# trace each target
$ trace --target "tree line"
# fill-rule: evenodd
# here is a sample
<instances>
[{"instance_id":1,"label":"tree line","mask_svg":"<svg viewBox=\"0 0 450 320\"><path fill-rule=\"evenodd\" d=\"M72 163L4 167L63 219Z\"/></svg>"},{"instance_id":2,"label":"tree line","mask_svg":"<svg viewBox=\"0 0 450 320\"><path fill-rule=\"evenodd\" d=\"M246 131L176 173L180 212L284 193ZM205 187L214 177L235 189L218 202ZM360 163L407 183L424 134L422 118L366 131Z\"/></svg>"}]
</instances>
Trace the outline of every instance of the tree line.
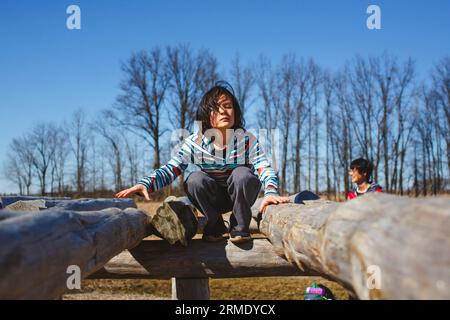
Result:
<instances>
[{"instance_id":1,"label":"tree line","mask_svg":"<svg viewBox=\"0 0 450 320\"><path fill-rule=\"evenodd\" d=\"M375 167L373 176L390 194L431 195L448 192L450 165L450 57L443 57L423 79L418 77L415 62L412 58L403 60L387 53L377 56L366 57L356 56L335 70L323 68L311 58L307 59L290 53L275 62L263 55L248 63L243 63L239 55L235 55L225 71L221 69L217 58L209 50L196 50L184 44L162 48L158 46L132 54L121 65L122 77L115 102L89 119L81 109L75 111L71 118L60 124L50 122L38 123L28 132L12 140L3 168L4 176L16 185L21 194L64 195L74 193L81 196L89 192L112 191L133 185L142 177L169 159L171 150L170 133L177 129L192 130L197 106L203 94L217 81L223 79L232 85L248 124L256 128L278 129L279 137L273 140L266 152L271 155L275 146L281 148L277 164L281 193L295 193L305 189L325 193L332 198L339 198L351 188L348 173L351 160L358 157L370 159Z\"/></svg>"}]
</instances>

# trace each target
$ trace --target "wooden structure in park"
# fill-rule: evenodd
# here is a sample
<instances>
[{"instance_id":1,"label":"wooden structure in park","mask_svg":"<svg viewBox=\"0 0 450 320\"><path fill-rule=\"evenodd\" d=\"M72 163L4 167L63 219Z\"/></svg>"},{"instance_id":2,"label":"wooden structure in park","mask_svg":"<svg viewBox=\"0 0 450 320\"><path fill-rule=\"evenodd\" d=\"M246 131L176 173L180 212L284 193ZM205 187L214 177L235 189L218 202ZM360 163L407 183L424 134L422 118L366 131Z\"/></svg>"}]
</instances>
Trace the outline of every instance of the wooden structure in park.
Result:
<instances>
[{"instance_id":1,"label":"wooden structure in park","mask_svg":"<svg viewBox=\"0 0 450 320\"><path fill-rule=\"evenodd\" d=\"M164 240L148 240L144 238L157 232L150 216L138 209L131 199L45 199L46 209L35 212L0 210L0 299L55 299L67 292L68 266L79 266L82 278L172 278L172 294L174 299L209 299L208 278L265 276L319 275L339 283L359 299L450 299L450 197L439 197L415 199L384 194L371 194L345 203L322 200L307 201L303 204L285 204L268 207L261 220L255 209L253 230L259 228L261 236L256 236L251 242L235 245L226 241L212 244L192 239L187 247L177 243L172 245ZM14 200L6 199L11 205Z\"/></svg>"}]
</instances>

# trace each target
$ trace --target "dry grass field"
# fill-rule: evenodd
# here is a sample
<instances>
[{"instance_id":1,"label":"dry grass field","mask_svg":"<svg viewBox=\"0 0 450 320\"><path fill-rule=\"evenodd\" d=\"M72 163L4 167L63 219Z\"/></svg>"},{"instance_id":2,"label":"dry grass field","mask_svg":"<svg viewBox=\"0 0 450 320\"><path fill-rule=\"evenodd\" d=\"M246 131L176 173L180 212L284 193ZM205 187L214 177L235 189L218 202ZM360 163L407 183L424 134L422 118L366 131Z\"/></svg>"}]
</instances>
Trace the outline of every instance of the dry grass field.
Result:
<instances>
[{"instance_id":1,"label":"dry grass field","mask_svg":"<svg viewBox=\"0 0 450 320\"><path fill-rule=\"evenodd\" d=\"M242 300L240 299L255 300L265 299L272 300L301 300L306 288L314 282L320 283L330 288L337 299L348 299L348 295L344 289L339 285L333 282L317 277L270 277L258 278L244 278L210 279L211 299L226 300L233 299ZM171 293L171 284L170 280L153 280L145 279L115 280L104 279L100 280L84 280L82 283L82 289L63 296L63 299L72 300L82 299L91 300L105 299L109 300L122 299L138 299L143 300L152 299L170 299ZM160 202L154 202L148 203L138 202L138 207L150 214L154 213Z\"/></svg>"},{"instance_id":2,"label":"dry grass field","mask_svg":"<svg viewBox=\"0 0 450 320\"><path fill-rule=\"evenodd\" d=\"M335 283L318 277L268 277L264 278L244 278L210 279L211 299L218 300L260 300L264 299L271 300L302 300L304 291L311 283L315 281L329 287L337 299L348 299L348 296L344 289ZM105 280L84 280L82 283L82 290L72 293L64 295L63 299L70 300L76 300L81 299L92 300L105 299L109 300L124 299L139 299L141 300L170 299L171 295L171 284L170 280L118 280L103 279Z\"/></svg>"}]
</instances>

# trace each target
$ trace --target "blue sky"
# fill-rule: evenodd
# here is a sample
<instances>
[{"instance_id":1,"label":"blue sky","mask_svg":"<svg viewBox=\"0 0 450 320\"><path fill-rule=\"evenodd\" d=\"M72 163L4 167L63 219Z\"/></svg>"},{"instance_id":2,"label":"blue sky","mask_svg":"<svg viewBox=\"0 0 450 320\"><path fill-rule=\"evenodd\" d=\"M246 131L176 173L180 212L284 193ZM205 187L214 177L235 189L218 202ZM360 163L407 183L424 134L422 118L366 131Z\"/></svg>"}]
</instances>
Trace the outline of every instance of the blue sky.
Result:
<instances>
[{"instance_id":1,"label":"blue sky","mask_svg":"<svg viewBox=\"0 0 450 320\"><path fill-rule=\"evenodd\" d=\"M244 61L255 59L261 53L276 61L285 53L294 52L299 56L312 57L322 66L338 68L355 55L381 54L384 50L403 58L410 56L416 59L420 77L425 77L431 66L444 56L450 54L450 0L425 1L376 1L349 0L333 1L249 0L245 1L167 0L135 0L43 1L1 0L0 5L0 143L0 167L3 163L11 139L28 131L37 121L52 120L59 122L69 117L76 108L82 107L90 114L110 106L116 97L121 76L120 63L134 51L150 48L155 45L165 46L171 44L190 43L193 48L206 48L216 55L221 65L225 69L237 50ZM81 7L82 30L67 30L66 25L66 9L71 3ZM381 7L382 30L367 30L366 25L366 9L372 3ZM0 192L6 192L10 185L1 176L0 181Z\"/></svg>"}]
</instances>

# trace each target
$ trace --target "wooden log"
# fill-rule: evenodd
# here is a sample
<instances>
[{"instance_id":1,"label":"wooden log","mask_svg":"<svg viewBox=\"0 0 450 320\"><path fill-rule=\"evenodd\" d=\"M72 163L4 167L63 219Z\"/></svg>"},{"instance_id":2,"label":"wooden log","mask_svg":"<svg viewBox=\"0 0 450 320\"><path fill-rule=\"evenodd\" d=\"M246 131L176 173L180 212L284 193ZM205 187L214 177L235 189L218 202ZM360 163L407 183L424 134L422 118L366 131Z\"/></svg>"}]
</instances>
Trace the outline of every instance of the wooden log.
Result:
<instances>
[{"instance_id":1,"label":"wooden log","mask_svg":"<svg viewBox=\"0 0 450 320\"><path fill-rule=\"evenodd\" d=\"M157 208L156 213L153 215L151 223L154 228L154 234L166 240L171 244L178 242L187 247L189 241L198 233L202 234L205 226L207 222L207 218L201 214L201 212L195 208L187 197L178 197L170 196L165 199L161 206ZM259 228L256 220L252 219L250 226L250 231L253 233L259 233ZM229 223L231 212L223 214L223 219Z\"/></svg>"},{"instance_id":2,"label":"wooden log","mask_svg":"<svg viewBox=\"0 0 450 320\"><path fill-rule=\"evenodd\" d=\"M48 204L50 204L63 200L70 200L70 198L66 197L46 197L40 196L42 197L26 196L1 196L0 199L0 209L4 208L5 207L18 201L23 201L38 200L42 199L46 201L47 205L49 208Z\"/></svg>"},{"instance_id":3,"label":"wooden log","mask_svg":"<svg viewBox=\"0 0 450 320\"><path fill-rule=\"evenodd\" d=\"M210 300L210 295L209 278L172 278L172 300Z\"/></svg>"},{"instance_id":4,"label":"wooden log","mask_svg":"<svg viewBox=\"0 0 450 320\"><path fill-rule=\"evenodd\" d=\"M80 199L55 201L48 208L53 208L57 210L85 211L97 211L110 208L117 208L123 210L129 208L137 208L137 207L133 199L129 198L113 198L97 199L84 198Z\"/></svg>"},{"instance_id":5,"label":"wooden log","mask_svg":"<svg viewBox=\"0 0 450 320\"><path fill-rule=\"evenodd\" d=\"M20 200L13 203L5 207L4 210L15 211L28 211L37 212L41 210L46 208L45 204L45 200L41 199L36 199L38 200Z\"/></svg>"},{"instance_id":6,"label":"wooden log","mask_svg":"<svg viewBox=\"0 0 450 320\"><path fill-rule=\"evenodd\" d=\"M131 250L123 252L109 261L102 270L94 274L89 278L146 278L169 279L173 277L180 278L198 278L211 277L216 278L239 277L270 276L291 276L304 274L290 263L273 252L273 248L267 239L254 239L250 242L237 246L226 240L218 243L207 243L199 239L194 239L186 248L179 243L172 245L162 240L145 240Z\"/></svg>"},{"instance_id":7,"label":"wooden log","mask_svg":"<svg viewBox=\"0 0 450 320\"><path fill-rule=\"evenodd\" d=\"M58 297L67 290L68 266L75 265L80 267L82 279L96 271L113 257L125 249L135 247L146 235L146 227L148 223L148 216L143 212L133 208L122 210L113 208L108 210L84 212L45 210L35 214L31 213L27 214L19 213L0 222L0 299L50 299Z\"/></svg>"},{"instance_id":8,"label":"wooden log","mask_svg":"<svg viewBox=\"0 0 450 320\"><path fill-rule=\"evenodd\" d=\"M151 223L156 231L155 233L167 241L171 244L178 242L184 246L188 246L188 241L194 237L198 228L198 223L197 212L195 207L182 201L186 197L178 198L172 196L165 199L161 206L157 208L156 213L152 217Z\"/></svg>"},{"instance_id":9,"label":"wooden log","mask_svg":"<svg viewBox=\"0 0 450 320\"><path fill-rule=\"evenodd\" d=\"M132 208L137 208L137 207L133 199L127 198L99 198L95 199L87 198L76 199L64 198L38 197L19 196L15 197L2 197L3 208L5 208L19 202L23 201L28 202L41 200L45 201L44 209L53 208L59 210L84 211L97 211L110 208L117 208L121 209Z\"/></svg>"},{"instance_id":10,"label":"wooden log","mask_svg":"<svg viewBox=\"0 0 450 320\"><path fill-rule=\"evenodd\" d=\"M29 215L30 213L31 212L16 211L0 210L0 222L3 220L13 217L17 217L21 215Z\"/></svg>"},{"instance_id":11,"label":"wooden log","mask_svg":"<svg viewBox=\"0 0 450 320\"><path fill-rule=\"evenodd\" d=\"M43 197L21 196L3 196L1 197L0 198L0 209L3 209L8 206L19 201L24 201L41 200L45 200L46 204L47 209L48 208L53 205L59 201L64 200L70 200L70 198L64 198L66 197L59 198L47 197Z\"/></svg>"},{"instance_id":12,"label":"wooden log","mask_svg":"<svg viewBox=\"0 0 450 320\"><path fill-rule=\"evenodd\" d=\"M415 199L384 194L369 194L341 204L335 202L320 200L308 202L304 205L286 204L268 207L262 219L260 229L270 239L276 252L286 258L304 272L314 271L341 284L362 299L450 299L450 197L435 197Z\"/></svg>"}]
</instances>

